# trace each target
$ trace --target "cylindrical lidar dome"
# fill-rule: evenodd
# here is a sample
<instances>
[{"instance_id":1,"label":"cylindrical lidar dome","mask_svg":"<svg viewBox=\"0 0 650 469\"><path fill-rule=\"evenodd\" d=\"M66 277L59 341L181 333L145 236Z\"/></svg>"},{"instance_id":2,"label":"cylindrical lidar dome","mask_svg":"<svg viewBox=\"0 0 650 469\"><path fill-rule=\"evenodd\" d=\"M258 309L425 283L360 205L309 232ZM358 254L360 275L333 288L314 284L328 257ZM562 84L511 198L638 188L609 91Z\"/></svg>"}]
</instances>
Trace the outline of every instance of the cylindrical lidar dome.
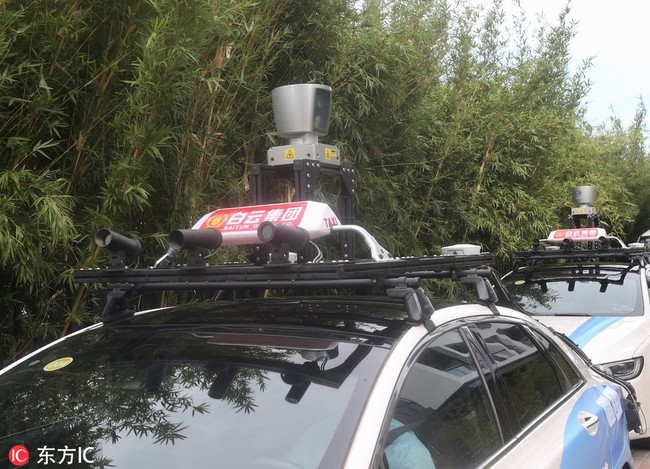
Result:
<instances>
[{"instance_id":1,"label":"cylindrical lidar dome","mask_svg":"<svg viewBox=\"0 0 650 469\"><path fill-rule=\"evenodd\" d=\"M319 84L295 84L275 88L272 92L274 118L277 132L280 137L287 138L295 138L308 134L314 134L318 136L324 136L328 134L331 102L331 87Z\"/></svg>"},{"instance_id":2,"label":"cylindrical lidar dome","mask_svg":"<svg viewBox=\"0 0 650 469\"><path fill-rule=\"evenodd\" d=\"M596 193L595 186L589 185L583 186L577 186L572 188L572 196L574 204L583 205L589 205L593 203L595 199Z\"/></svg>"}]
</instances>

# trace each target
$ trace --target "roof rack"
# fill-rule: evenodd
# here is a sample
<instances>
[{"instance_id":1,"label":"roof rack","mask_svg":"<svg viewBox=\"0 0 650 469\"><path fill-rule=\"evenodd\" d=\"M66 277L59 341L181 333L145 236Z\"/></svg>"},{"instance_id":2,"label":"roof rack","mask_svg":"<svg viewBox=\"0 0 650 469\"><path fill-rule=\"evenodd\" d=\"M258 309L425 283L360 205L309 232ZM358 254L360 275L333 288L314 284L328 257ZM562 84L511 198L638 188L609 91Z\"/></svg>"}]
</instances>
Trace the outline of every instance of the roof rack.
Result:
<instances>
[{"instance_id":1,"label":"roof rack","mask_svg":"<svg viewBox=\"0 0 650 469\"><path fill-rule=\"evenodd\" d=\"M279 290L354 289L404 299L407 304L407 312L411 321L422 322L432 314L420 290L421 280L450 278L474 287L479 301L489 305L497 299L489 279L493 277L493 271L488 266L494 263L494 255L487 253L472 255L445 255L424 257L396 258L385 260L327 261L315 263L294 263L255 265L251 264L197 265L185 265L168 268L143 268L109 267L101 269L81 269L74 272L74 283L105 284L108 289L102 319L106 322L124 319L132 316L134 312L128 309L129 298L144 292L159 291Z\"/></svg>"},{"instance_id":2,"label":"roof rack","mask_svg":"<svg viewBox=\"0 0 650 469\"><path fill-rule=\"evenodd\" d=\"M539 263L545 263L556 262L560 260L570 260L578 262L587 262L591 261L606 262L617 262L635 263L641 265L647 265L650 259L650 253L643 248L637 247L594 249L574 249L567 245L564 249L554 249L540 250L539 247L526 251L520 251L516 253L513 258L512 269L515 270L524 265L533 265Z\"/></svg>"}]
</instances>

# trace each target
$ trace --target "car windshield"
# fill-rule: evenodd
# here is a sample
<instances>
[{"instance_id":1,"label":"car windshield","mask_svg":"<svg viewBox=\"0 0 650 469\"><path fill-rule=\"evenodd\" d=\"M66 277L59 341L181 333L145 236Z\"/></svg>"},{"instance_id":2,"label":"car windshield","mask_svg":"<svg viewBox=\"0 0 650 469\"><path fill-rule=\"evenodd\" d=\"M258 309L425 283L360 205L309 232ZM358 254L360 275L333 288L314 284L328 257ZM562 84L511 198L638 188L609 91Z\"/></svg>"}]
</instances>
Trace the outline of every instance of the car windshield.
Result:
<instances>
[{"instance_id":1,"label":"car windshield","mask_svg":"<svg viewBox=\"0 0 650 469\"><path fill-rule=\"evenodd\" d=\"M372 331L345 336L313 326L306 335L295 327L209 326L156 324L151 326L103 327L71 337L4 372L0 386L0 466L13 445L24 445L33 460L53 464L67 458L62 449L74 450L75 467L206 467L206 461L215 461L213 467L340 467L368 393L389 350L385 337L372 339Z\"/></svg>"},{"instance_id":2,"label":"car windshield","mask_svg":"<svg viewBox=\"0 0 650 469\"><path fill-rule=\"evenodd\" d=\"M568 270L564 269L552 270L548 269L529 272L523 271L510 274L503 279L503 283L514 301L527 312L533 315L603 316L638 316L643 314L641 282L637 267L633 270L628 269L614 270L588 269Z\"/></svg>"}]
</instances>

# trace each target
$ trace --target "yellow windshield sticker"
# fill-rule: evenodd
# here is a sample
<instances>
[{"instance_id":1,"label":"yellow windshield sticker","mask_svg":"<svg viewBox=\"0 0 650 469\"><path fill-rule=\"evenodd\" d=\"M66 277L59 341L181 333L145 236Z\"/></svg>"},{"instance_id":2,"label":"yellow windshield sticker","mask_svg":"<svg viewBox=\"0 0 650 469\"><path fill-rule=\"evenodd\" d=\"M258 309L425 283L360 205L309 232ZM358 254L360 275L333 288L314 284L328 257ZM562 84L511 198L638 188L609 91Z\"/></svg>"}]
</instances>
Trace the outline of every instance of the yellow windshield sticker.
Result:
<instances>
[{"instance_id":1,"label":"yellow windshield sticker","mask_svg":"<svg viewBox=\"0 0 650 469\"><path fill-rule=\"evenodd\" d=\"M522 285L526 283L525 280L516 280L514 283L514 285L518 285L516 286Z\"/></svg>"},{"instance_id":2,"label":"yellow windshield sticker","mask_svg":"<svg viewBox=\"0 0 650 469\"><path fill-rule=\"evenodd\" d=\"M63 357L49 363L42 368L46 371L55 371L63 368L67 366L71 363L72 363L73 359L72 357Z\"/></svg>"}]
</instances>

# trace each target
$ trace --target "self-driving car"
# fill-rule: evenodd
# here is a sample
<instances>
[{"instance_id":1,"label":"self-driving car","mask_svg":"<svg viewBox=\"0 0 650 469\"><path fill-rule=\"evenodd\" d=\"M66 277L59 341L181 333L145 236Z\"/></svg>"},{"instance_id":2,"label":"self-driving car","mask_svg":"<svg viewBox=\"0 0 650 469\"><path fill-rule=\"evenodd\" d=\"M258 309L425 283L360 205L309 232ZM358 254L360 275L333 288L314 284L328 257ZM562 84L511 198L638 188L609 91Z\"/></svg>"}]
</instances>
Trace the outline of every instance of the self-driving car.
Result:
<instances>
[{"instance_id":1,"label":"self-driving car","mask_svg":"<svg viewBox=\"0 0 650 469\"><path fill-rule=\"evenodd\" d=\"M589 204L573 209L570 227L552 231L545 239L537 240L530 249L517 253L514 257L512 270L502 280L512 299L528 314L557 331L565 334L595 362L612 375L628 381L635 386L640 403L650 402L650 300L648 288L650 254L643 245L627 245L619 239L611 236L593 221L595 210ZM648 438L646 431L630 434L633 439Z\"/></svg>"},{"instance_id":2,"label":"self-driving car","mask_svg":"<svg viewBox=\"0 0 650 469\"><path fill-rule=\"evenodd\" d=\"M514 308L490 267L495 258L468 244L448 246L438 255L396 258L362 227L353 224L356 171L341 164L337 147L318 143L318 137L327 134L331 89L314 84L283 86L272 91L277 131L290 144L269 149L267 163L250 166L252 206L217 209L200 218L191 228L171 231L168 251L150 267L138 267L140 242L105 228L95 234L96 245L109 250L108 267L76 270L74 282L105 289L98 322L41 348L0 371L0 467L49 466L140 468L421 468L498 467L631 468L628 430L640 428L634 387L594 366L573 344ZM314 201L320 176L340 179L338 216L328 205ZM211 265L209 257L218 248L230 245L249 246L248 261ZM274 203L270 195L276 177L294 179L295 201ZM470 296L452 303L442 294L454 281L469 289ZM177 305L155 309L142 308L153 294L156 304L173 297ZM341 250L333 260L323 260L334 246L321 244L335 237Z\"/></svg>"},{"instance_id":3,"label":"self-driving car","mask_svg":"<svg viewBox=\"0 0 650 469\"><path fill-rule=\"evenodd\" d=\"M630 382L636 389L640 402L650 402L650 374L647 369L650 358L650 305L647 281L648 256L644 248L617 248L605 250L581 251L552 251L530 252L521 256L522 263L504 278L503 282L512 297L527 313L557 331L565 334L580 347L591 359L613 375ZM633 434L632 438L644 438L648 435Z\"/></svg>"},{"instance_id":4,"label":"self-driving car","mask_svg":"<svg viewBox=\"0 0 650 469\"><path fill-rule=\"evenodd\" d=\"M503 296L488 254L452 247L442 255L395 259L371 237L363 237L373 255L369 258L298 263L290 251L300 249L311 231L343 232L347 228L311 202L248 207L212 213L196 229L171 232L172 251L190 250L187 265L161 261L156 268L130 268L122 261L137 243L110 230L98 231L97 244L112 250L108 268L75 271L76 282L107 286L102 321L45 346L0 371L0 465L4 467L66 465L77 467L160 468L194 467L283 468L394 468L525 467L531 464L562 468L631 468L628 431L640 426L633 387L595 366L570 343L529 316L495 303ZM240 223L249 216L258 220L256 241L270 252L268 264L205 265L195 248L228 240L250 240L250 225ZM133 300L144 292L175 291L201 292L206 301L190 300L173 307L136 312ZM454 280L471 289L472 302L454 302L432 296L434 282ZM286 221L283 225L265 220L272 216ZM318 226L304 225L312 217Z\"/></svg>"}]
</instances>

